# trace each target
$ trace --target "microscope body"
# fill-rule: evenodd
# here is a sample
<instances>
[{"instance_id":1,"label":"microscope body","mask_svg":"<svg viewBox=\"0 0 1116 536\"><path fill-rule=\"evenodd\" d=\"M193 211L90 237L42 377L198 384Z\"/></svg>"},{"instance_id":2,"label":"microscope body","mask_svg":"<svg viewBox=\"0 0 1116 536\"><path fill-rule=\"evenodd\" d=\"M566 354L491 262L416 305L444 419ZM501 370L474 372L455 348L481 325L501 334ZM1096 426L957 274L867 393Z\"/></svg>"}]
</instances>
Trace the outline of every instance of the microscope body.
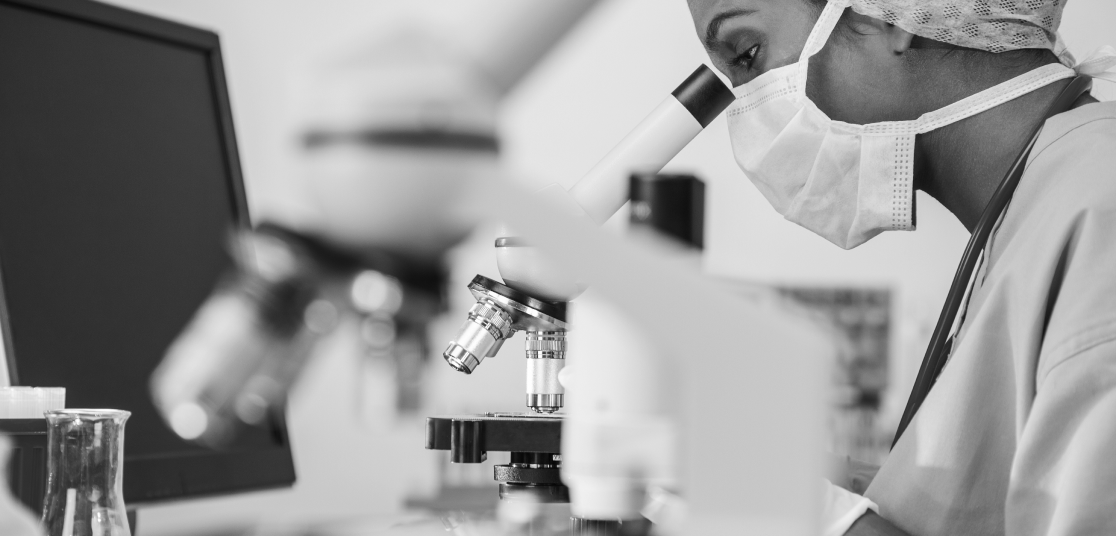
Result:
<instances>
[{"instance_id":1,"label":"microscope body","mask_svg":"<svg viewBox=\"0 0 1116 536\"><path fill-rule=\"evenodd\" d=\"M442 355L450 366L469 375L487 357L493 356L515 331L526 331L526 356L528 360L526 388L527 407L536 413L553 413L563 406L564 391L558 377L565 363L567 324L565 317L566 304L585 291L587 285L575 275L563 270L521 237L505 236L496 239L497 262L504 285L480 275L468 285L477 302L468 314L467 321ZM702 65L665 99L570 190L553 183L536 194L574 217L603 224L629 200L630 178L633 173L657 173L687 145L734 100L734 95L707 66Z\"/></svg>"},{"instance_id":2,"label":"microscope body","mask_svg":"<svg viewBox=\"0 0 1116 536\"><path fill-rule=\"evenodd\" d=\"M480 449L512 451L512 464L496 467L495 479L500 482L501 498L515 499L512 489L532 494L532 500L546 502L572 496L566 486L573 490L571 529L577 535L602 530L616 532L622 523L646 533L646 521L639 512L650 485L670 479L674 430L655 404L645 404L644 398L626 396L624 388L608 395L625 399L620 410L605 420L581 403L581 414L553 415L565 405L564 383L568 333L571 328L565 313L569 303L586 291L586 283L513 232L496 240L497 260L503 284L478 274L468 286L477 301L468 314L467 321L442 355L453 369L469 374L487 357L493 356L515 331L525 331L527 367L526 392L527 414L496 414L428 419L427 448L450 450L452 460L459 463L480 462L482 457L460 453ZM598 224L604 223L629 200L633 173L657 173L735 99L731 91L706 67L702 65L569 191L555 183L535 194L566 214ZM622 452L599 453L602 439L624 431L639 431L631 440L651 439L636 450L666 446L655 457L631 459ZM639 375L610 379L621 383L606 386L600 381L578 382L578 396L594 397L585 390L609 390L643 378ZM640 357L629 351L623 355L600 355L616 367L640 367ZM642 393L653 393L652 381L635 389ZM549 462L542 465L529 463L542 455ZM545 438L562 438L543 445ZM611 329L605 326L592 326L598 331Z\"/></svg>"}]
</instances>

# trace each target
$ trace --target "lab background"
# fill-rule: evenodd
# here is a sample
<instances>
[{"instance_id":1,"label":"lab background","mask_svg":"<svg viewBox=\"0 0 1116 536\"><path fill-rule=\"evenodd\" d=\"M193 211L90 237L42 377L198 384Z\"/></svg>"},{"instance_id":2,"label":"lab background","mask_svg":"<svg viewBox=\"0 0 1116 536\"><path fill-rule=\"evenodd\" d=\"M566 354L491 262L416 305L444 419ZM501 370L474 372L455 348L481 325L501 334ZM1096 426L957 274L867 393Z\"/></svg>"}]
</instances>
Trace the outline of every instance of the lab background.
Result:
<instances>
[{"instance_id":1,"label":"lab background","mask_svg":"<svg viewBox=\"0 0 1116 536\"><path fill-rule=\"evenodd\" d=\"M832 326L843 350L834 371L826 438L832 450L875 463L882 462L968 234L942 206L919 192L917 233L887 233L852 251L842 251L810 232L783 220L735 166L723 116L709 126L663 170L694 175L706 182L704 272L747 290L761 284L795 300ZM492 459L481 465L450 465L444 453L422 449L426 415L521 409L524 359L499 358L471 377L457 373L435 355L424 360L418 381L399 381L392 358L367 351L350 329L322 343L291 397L288 420L298 479L293 488L147 506L139 511L143 534L239 534L247 528L350 518L388 518L437 495L445 487L492 489ZM485 54L514 23L527 0L313 0L109 0L114 4L216 31L221 39L249 204L254 220L272 217L293 221L313 217L306 178L299 173L303 110L300 93L325 64L343 57L358 57L394 35L436 36L467 54ZM501 100L498 127L502 165L524 186L572 185L697 64L707 62L683 0L602 0ZM431 331L431 341L448 340L472 301L463 287L475 273L498 273L491 252L492 229L479 229L451 254L450 309ZM1071 51L1080 56L1115 39L1116 4L1108 0L1071 0L1060 29ZM1102 100L1116 100L1116 84L1098 83L1093 94ZM629 214L624 209L606 225L613 232L624 233ZM741 431L741 441L765 441Z\"/></svg>"}]
</instances>

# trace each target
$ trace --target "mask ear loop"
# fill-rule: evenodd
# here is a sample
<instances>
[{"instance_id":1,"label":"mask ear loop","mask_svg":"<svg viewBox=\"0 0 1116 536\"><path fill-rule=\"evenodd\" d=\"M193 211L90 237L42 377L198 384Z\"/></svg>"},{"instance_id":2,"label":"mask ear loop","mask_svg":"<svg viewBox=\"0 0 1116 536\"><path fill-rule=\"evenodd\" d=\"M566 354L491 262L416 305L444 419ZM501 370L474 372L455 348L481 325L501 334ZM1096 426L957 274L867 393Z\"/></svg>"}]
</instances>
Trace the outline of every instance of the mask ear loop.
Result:
<instances>
[{"instance_id":1,"label":"mask ear loop","mask_svg":"<svg viewBox=\"0 0 1116 536\"><path fill-rule=\"evenodd\" d=\"M799 98L805 98L806 87L809 59L820 51L829 40L846 8L850 5L849 0L831 0L825 6L807 39L799 59L796 86L796 93Z\"/></svg>"}]
</instances>

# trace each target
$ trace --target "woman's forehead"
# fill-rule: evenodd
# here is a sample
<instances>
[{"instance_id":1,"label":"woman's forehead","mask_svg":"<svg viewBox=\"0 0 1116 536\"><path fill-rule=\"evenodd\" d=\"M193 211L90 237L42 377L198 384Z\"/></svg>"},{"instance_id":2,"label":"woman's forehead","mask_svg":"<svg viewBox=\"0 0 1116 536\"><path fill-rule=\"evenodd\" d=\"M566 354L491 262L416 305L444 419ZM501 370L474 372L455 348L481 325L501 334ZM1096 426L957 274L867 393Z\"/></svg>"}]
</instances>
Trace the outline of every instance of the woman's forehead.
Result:
<instances>
[{"instance_id":1,"label":"woman's forehead","mask_svg":"<svg viewBox=\"0 0 1116 536\"><path fill-rule=\"evenodd\" d=\"M722 38L725 32L737 27L744 27L766 33L777 33L781 30L797 29L816 18L816 10L812 9L812 0L689 0L688 2L698 35L709 49Z\"/></svg>"},{"instance_id":2,"label":"woman's forehead","mask_svg":"<svg viewBox=\"0 0 1116 536\"><path fill-rule=\"evenodd\" d=\"M806 7L808 11L811 6L824 5L825 0L687 0L690 9L692 14L710 18L720 13L735 11L745 12L750 15L765 15L787 11L800 12Z\"/></svg>"},{"instance_id":3,"label":"woman's forehead","mask_svg":"<svg viewBox=\"0 0 1116 536\"><path fill-rule=\"evenodd\" d=\"M816 3L812 0L688 0L689 8L700 33L704 34L713 25L720 25L729 20L739 19L760 25L775 25L799 20L803 14L809 14L817 11L811 7Z\"/></svg>"}]
</instances>

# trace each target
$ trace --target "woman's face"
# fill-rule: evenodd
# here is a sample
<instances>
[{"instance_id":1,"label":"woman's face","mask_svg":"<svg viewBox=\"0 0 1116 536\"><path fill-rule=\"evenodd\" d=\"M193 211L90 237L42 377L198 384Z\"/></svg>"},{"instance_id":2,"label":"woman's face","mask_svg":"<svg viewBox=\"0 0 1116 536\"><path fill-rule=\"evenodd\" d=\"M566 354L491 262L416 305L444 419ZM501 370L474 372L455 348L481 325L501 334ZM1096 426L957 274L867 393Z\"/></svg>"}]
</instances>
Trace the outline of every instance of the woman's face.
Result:
<instances>
[{"instance_id":1,"label":"woman's face","mask_svg":"<svg viewBox=\"0 0 1116 536\"><path fill-rule=\"evenodd\" d=\"M865 17L849 13L821 51L810 60L807 94L818 107L833 119L857 124L913 118L909 100L904 95L904 74L901 56L894 50L892 36ZM808 0L688 0L698 36L705 46L715 67L727 76L735 87L744 84L770 70L796 62L819 15L821 6Z\"/></svg>"}]
</instances>

